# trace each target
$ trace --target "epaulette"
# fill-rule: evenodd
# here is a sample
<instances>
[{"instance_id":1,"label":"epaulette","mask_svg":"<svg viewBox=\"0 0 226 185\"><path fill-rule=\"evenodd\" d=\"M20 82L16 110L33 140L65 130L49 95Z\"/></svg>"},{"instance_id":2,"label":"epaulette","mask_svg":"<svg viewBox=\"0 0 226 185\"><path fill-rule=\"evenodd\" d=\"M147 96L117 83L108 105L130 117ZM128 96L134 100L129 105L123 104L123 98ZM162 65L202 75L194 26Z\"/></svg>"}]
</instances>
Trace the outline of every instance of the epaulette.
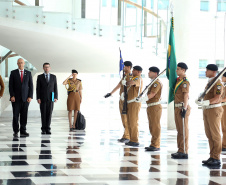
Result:
<instances>
[{"instance_id":1,"label":"epaulette","mask_svg":"<svg viewBox=\"0 0 226 185\"><path fill-rule=\"evenodd\" d=\"M185 77L184 76L183 81L186 81L188 79Z\"/></svg>"}]
</instances>

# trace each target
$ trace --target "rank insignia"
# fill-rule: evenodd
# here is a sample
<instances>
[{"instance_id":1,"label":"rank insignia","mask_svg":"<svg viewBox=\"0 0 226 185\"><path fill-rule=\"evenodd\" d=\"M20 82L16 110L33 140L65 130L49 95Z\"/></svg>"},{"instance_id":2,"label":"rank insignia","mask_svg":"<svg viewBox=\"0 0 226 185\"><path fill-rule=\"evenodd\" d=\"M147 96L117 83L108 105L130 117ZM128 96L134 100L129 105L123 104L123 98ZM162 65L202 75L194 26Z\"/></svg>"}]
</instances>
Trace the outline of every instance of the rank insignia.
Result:
<instances>
[{"instance_id":1,"label":"rank insignia","mask_svg":"<svg viewBox=\"0 0 226 185\"><path fill-rule=\"evenodd\" d=\"M186 88L187 86L186 82L185 84L184 82L183 87Z\"/></svg>"},{"instance_id":2,"label":"rank insignia","mask_svg":"<svg viewBox=\"0 0 226 185\"><path fill-rule=\"evenodd\" d=\"M217 95L221 94L221 92L222 91L218 90L216 92Z\"/></svg>"},{"instance_id":3,"label":"rank insignia","mask_svg":"<svg viewBox=\"0 0 226 185\"><path fill-rule=\"evenodd\" d=\"M154 87L157 87L159 85L156 83L155 82Z\"/></svg>"}]
</instances>

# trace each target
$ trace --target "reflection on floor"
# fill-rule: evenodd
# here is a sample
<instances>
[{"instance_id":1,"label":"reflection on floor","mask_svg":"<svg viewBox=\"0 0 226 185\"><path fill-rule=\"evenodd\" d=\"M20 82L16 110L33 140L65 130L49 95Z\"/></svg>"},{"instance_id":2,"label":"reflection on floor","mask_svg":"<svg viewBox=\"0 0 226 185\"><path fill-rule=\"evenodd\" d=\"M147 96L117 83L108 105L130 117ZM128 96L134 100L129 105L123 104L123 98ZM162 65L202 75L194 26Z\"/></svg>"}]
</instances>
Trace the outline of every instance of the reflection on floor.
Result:
<instances>
[{"instance_id":1,"label":"reflection on floor","mask_svg":"<svg viewBox=\"0 0 226 185\"><path fill-rule=\"evenodd\" d=\"M179 185L200 185L213 185L226 184L226 153L222 153L222 166L218 169L210 169L201 165L201 159L208 159L208 144L202 128L200 132L196 127L190 129L190 147L188 160L175 160L170 158L170 154L176 151L176 131L167 131L164 125L162 129L161 148L160 152L144 152L144 146L150 145L150 136L148 130L140 130L140 147L128 147L116 141L121 135L122 130L98 126L98 124L87 119L88 127L86 131L81 131L69 132L67 118L53 118L52 123L52 135L41 135L40 124L40 118L30 119L28 125L29 138L12 138L11 118L5 118L0 120L0 184L14 185L29 185L58 184L67 185L90 184L94 185L133 184L139 184L144 185L151 184L156 185L160 184Z\"/></svg>"}]
</instances>

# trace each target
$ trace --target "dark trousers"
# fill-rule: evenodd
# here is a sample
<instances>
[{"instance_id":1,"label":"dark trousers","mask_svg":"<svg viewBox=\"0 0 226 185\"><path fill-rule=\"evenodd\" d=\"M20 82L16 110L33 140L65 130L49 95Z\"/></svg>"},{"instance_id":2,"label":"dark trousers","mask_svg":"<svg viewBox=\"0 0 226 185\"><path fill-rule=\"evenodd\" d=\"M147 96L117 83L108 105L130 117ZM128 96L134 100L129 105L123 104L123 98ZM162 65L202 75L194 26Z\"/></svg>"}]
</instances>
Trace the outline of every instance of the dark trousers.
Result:
<instances>
[{"instance_id":1,"label":"dark trousers","mask_svg":"<svg viewBox=\"0 0 226 185\"><path fill-rule=\"evenodd\" d=\"M22 133L26 131L27 120L27 116L29 104L28 102L23 102L22 100L20 101L12 102L13 114L13 121L12 126L13 124L13 129L14 133L18 133L20 129L21 134ZM20 117L20 128L19 130L19 125L18 120L19 122L19 115Z\"/></svg>"},{"instance_id":2,"label":"dark trousers","mask_svg":"<svg viewBox=\"0 0 226 185\"><path fill-rule=\"evenodd\" d=\"M41 102L40 107L41 116L42 124L41 130L44 132L50 131L51 130L50 126L51 122L51 119L54 103L55 102L49 101L45 102Z\"/></svg>"}]
</instances>

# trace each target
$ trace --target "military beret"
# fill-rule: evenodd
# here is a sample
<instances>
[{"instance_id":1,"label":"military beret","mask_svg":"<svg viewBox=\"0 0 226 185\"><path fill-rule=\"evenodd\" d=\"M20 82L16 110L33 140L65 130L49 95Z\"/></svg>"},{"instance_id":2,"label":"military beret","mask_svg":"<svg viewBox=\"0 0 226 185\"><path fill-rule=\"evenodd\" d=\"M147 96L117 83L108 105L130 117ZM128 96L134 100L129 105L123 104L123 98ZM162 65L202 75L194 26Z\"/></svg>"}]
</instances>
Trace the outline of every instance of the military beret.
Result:
<instances>
[{"instance_id":1,"label":"military beret","mask_svg":"<svg viewBox=\"0 0 226 185\"><path fill-rule=\"evenodd\" d=\"M73 69L72 72L73 73L77 73L78 74L77 70Z\"/></svg>"},{"instance_id":2,"label":"military beret","mask_svg":"<svg viewBox=\"0 0 226 185\"><path fill-rule=\"evenodd\" d=\"M138 71L142 71L143 70L142 67L139 66L135 66L132 68Z\"/></svg>"},{"instance_id":3,"label":"military beret","mask_svg":"<svg viewBox=\"0 0 226 185\"><path fill-rule=\"evenodd\" d=\"M226 72L222 75L225 77L226 77Z\"/></svg>"},{"instance_id":4,"label":"military beret","mask_svg":"<svg viewBox=\"0 0 226 185\"><path fill-rule=\"evenodd\" d=\"M187 70L188 68L186 64L182 62L181 62L177 64L177 66L183 69Z\"/></svg>"},{"instance_id":5,"label":"military beret","mask_svg":"<svg viewBox=\"0 0 226 185\"><path fill-rule=\"evenodd\" d=\"M207 69L213 71L218 71L218 66L214 64L208 64L206 68Z\"/></svg>"},{"instance_id":6,"label":"military beret","mask_svg":"<svg viewBox=\"0 0 226 185\"><path fill-rule=\"evenodd\" d=\"M125 61L124 64L125 66L129 66L132 67L132 62L128 61Z\"/></svg>"},{"instance_id":7,"label":"military beret","mask_svg":"<svg viewBox=\"0 0 226 185\"><path fill-rule=\"evenodd\" d=\"M154 67L151 67L150 66L149 71L156 72L158 74L160 70L159 69L159 68L152 66Z\"/></svg>"}]
</instances>

